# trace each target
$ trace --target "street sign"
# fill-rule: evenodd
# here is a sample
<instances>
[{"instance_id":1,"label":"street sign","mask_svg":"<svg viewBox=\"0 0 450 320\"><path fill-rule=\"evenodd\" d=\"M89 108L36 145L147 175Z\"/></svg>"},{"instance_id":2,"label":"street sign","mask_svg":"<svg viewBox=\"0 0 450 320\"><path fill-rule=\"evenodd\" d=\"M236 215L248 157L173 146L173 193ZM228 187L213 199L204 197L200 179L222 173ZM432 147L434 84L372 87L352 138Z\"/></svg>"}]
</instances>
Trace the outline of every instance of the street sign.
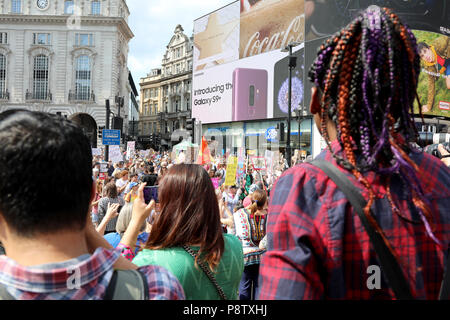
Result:
<instances>
[{"instance_id":1,"label":"street sign","mask_svg":"<svg viewBox=\"0 0 450 320\"><path fill-rule=\"evenodd\" d=\"M121 143L121 131L119 130L103 130L102 137L103 135L103 145L110 145L108 146L115 145L120 145Z\"/></svg>"}]
</instances>

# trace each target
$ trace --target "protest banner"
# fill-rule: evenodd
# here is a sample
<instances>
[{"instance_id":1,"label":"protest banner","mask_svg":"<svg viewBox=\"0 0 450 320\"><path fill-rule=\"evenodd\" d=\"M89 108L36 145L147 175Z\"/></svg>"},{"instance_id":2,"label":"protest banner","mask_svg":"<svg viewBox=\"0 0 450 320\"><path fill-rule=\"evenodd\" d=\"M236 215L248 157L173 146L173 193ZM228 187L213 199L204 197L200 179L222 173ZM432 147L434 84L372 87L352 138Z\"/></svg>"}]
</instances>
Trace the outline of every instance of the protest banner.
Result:
<instances>
[{"instance_id":1,"label":"protest banner","mask_svg":"<svg viewBox=\"0 0 450 320\"><path fill-rule=\"evenodd\" d=\"M268 173L272 173L273 171L274 163L275 153L269 150L266 150L265 152L265 156L267 167L267 171Z\"/></svg>"},{"instance_id":2,"label":"protest banner","mask_svg":"<svg viewBox=\"0 0 450 320\"><path fill-rule=\"evenodd\" d=\"M95 156L100 156L102 155L102 151L101 148L92 148L92 155Z\"/></svg>"},{"instance_id":3,"label":"protest banner","mask_svg":"<svg viewBox=\"0 0 450 320\"><path fill-rule=\"evenodd\" d=\"M244 175L245 171L244 172L245 160L246 160L245 155L245 149L242 147L238 149L238 165L237 176L238 180Z\"/></svg>"},{"instance_id":4,"label":"protest banner","mask_svg":"<svg viewBox=\"0 0 450 320\"><path fill-rule=\"evenodd\" d=\"M111 163L117 163L123 161L123 156L121 153L120 147L118 146L109 146L109 160L113 162Z\"/></svg>"},{"instance_id":5,"label":"protest banner","mask_svg":"<svg viewBox=\"0 0 450 320\"><path fill-rule=\"evenodd\" d=\"M147 158L150 153L150 150L141 150L139 154L141 158L145 159L146 158Z\"/></svg>"},{"instance_id":6,"label":"protest banner","mask_svg":"<svg viewBox=\"0 0 450 320\"><path fill-rule=\"evenodd\" d=\"M219 186L220 178L211 178L214 188L215 189L219 188Z\"/></svg>"},{"instance_id":7,"label":"protest banner","mask_svg":"<svg viewBox=\"0 0 450 320\"><path fill-rule=\"evenodd\" d=\"M230 156L228 159L227 164L226 177L225 182L225 186L232 186L236 185L236 177L238 161L238 158L234 156Z\"/></svg>"},{"instance_id":8,"label":"protest banner","mask_svg":"<svg viewBox=\"0 0 450 320\"><path fill-rule=\"evenodd\" d=\"M263 157L251 157L250 159L254 170L257 171L262 171L267 169L266 159Z\"/></svg>"},{"instance_id":9,"label":"protest banner","mask_svg":"<svg viewBox=\"0 0 450 320\"><path fill-rule=\"evenodd\" d=\"M135 147L136 143L135 141L131 141L127 143L127 152L126 156L127 160L129 160L134 157L135 151Z\"/></svg>"}]
</instances>

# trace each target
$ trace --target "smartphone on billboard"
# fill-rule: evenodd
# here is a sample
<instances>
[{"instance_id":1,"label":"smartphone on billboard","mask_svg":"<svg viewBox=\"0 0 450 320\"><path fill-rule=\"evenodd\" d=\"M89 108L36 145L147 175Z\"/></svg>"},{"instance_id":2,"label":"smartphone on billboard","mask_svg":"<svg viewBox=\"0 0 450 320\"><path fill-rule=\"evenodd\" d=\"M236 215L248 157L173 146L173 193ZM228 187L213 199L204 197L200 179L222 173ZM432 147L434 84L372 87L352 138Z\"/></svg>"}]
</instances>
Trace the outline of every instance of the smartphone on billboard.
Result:
<instances>
[{"instance_id":1,"label":"smartphone on billboard","mask_svg":"<svg viewBox=\"0 0 450 320\"><path fill-rule=\"evenodd\" d=\"M289 95L289 57L285 57L276 63L274 67L274 92L273 115L274 118L283 118L288 116L289 104L288 93ZM299 105L304 105L304 49L300 49L292 54L297 58L297 66L293 69L291 85L292 89L291 106L291 111L296 111L299 107Z\"/></svg>"},{"instance_id":2,"label":"smartphone on billboard","mask_svg":"<svg viewBox=\"0 0 450 320\"><path fill-rule=\"evenodd\" d=\"M267 101L268 79L268 70L258 69L236 68L233 73L232 115L233 121L240 121L266 119L267 117Z\"/></svg>"},{"instance_id":3,"label":"smartphone on billboard","mask_svg":"<svg viewBox=\"0 0 450 320\"><path fill-rule=\"evenodd\" d=\"M152 186L148 187L144 187L144 199L146 204L148 204L153 200L157 203L159 203L158 194L158 186Z\"/></svg>"}]
</instances>

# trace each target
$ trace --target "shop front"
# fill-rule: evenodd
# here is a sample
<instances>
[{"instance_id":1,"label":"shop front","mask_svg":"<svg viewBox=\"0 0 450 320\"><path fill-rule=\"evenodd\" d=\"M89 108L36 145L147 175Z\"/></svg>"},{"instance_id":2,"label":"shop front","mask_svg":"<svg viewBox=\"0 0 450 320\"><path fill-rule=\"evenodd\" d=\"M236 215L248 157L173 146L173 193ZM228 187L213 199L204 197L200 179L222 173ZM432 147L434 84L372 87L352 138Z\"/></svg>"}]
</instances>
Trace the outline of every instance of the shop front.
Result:
<instances>
[{"instance_id":1,"label":"shop front","mask_svg":"<svg viewBox=\"0 0 450 320\"><path fill-rule=\"evenodd\" d=\"M245 148L247 154L250 150L251 155L264 156L266 150L279 151L285 155L286 150L287 136L288 130L286 122L281 120L273 119L274 120L247 122L238 122L203 125L203 134L208 142L212 153L217 155L234 154L238 153L239 148ZM291 140L292 154L294 154L294 150L300 150L304 152L308 155L312 155L312 139L313 121L311 117L305 117L302 121L294 120L291 123Z\"/></svg>"}]
</instances>

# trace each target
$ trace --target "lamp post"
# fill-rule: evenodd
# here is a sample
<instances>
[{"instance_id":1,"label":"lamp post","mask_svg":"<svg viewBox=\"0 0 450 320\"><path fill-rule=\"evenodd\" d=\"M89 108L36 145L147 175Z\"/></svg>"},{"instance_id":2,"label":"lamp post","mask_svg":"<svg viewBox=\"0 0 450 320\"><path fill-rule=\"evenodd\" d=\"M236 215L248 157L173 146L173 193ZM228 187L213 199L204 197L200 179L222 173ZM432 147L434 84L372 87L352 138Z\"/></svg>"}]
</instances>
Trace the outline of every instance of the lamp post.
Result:
<instances>
[{"instance_id":1,"label":"lamp post","mask_svg":"<svg viewBox=\"0 0 450 320\"><path fill-rule=\"evenodd\" d=\"M292 166L292 162L291 137L291 128L292 106L292 70L296 68L297 64L297 57L293 55L293 48L301 44L300 42L292 42L280 51L285 52L289 52L289 76L288 81L289 79L288 86L289 86L288 93L288 122L287 126L288 134L287 132L286 153L286 159L290 168Z\"/></svg>"}]
</instances>

